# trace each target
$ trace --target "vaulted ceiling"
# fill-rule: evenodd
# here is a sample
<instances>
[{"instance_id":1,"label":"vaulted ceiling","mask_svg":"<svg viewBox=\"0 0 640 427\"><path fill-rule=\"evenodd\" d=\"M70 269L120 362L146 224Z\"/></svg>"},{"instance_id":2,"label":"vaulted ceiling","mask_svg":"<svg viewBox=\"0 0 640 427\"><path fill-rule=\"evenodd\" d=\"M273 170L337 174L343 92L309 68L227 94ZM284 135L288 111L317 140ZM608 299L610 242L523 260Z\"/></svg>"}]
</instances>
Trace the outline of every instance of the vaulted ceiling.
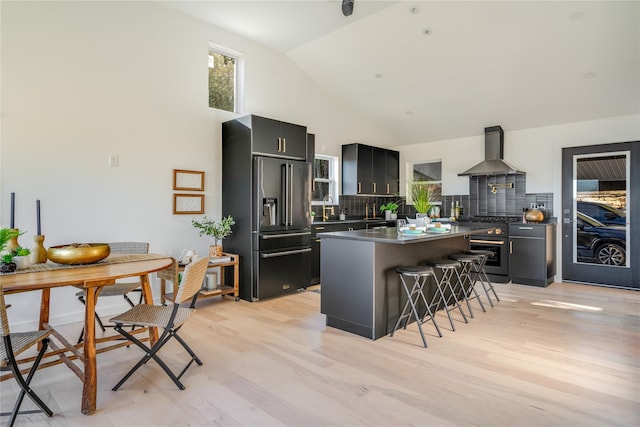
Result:
<instances>
[{"instance_id":1,"label":"vaulted ceiling","mask_svg":"<svg viewBox=\"0 0 640 427\"><path fill-rule=\"evenodd\" d=\"M343 17L340 0L304 1L164 1L169 6L286 54L325 91L357 112L386 127L397 139L392 145L434 141L482 134L484 127L499 124L507 131L640 113L640 2L636 1L376 1L356 0L353 16Z\"/></svg>"}]
</instances>

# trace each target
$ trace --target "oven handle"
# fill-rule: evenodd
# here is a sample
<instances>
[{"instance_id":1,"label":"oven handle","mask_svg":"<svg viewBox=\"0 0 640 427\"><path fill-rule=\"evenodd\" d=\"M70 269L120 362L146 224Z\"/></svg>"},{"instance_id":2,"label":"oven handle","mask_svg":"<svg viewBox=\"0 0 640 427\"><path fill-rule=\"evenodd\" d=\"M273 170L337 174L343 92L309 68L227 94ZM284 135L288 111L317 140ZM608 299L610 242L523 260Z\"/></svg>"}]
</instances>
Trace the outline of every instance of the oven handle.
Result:
<instances>
[{"instance_id":1,"label":"oven handle","mask_svg":"<svg viewBox=\"0 0 640 427\"><path fill-rule=\"evenodd\" d=\"M311 252L311 248L307 248L305 249L293 250L280 252L270 253L264 253L260 254L261 259L262 258L271 258L275 257L291 255L295 254Z\"/></svg>"},{"instance_id":2,"label":"oven handle","mask_svg":"<svg viewBox=\"0 0 640 427\"><path fill-rule=\"evenodd\" d=\"M470 240L470 243L486 244L491 245L504 245L505 242L503 241L482 240L477 240L474 239Z\"/></svg>"}]
</instances>

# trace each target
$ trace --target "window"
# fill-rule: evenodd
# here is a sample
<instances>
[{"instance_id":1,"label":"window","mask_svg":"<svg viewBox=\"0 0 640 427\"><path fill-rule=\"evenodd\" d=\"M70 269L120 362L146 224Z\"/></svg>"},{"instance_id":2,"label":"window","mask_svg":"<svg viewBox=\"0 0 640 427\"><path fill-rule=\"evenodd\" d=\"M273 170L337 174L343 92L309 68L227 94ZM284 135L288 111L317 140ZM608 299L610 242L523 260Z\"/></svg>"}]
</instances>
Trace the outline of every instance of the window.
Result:
<instances>
[{"instance_id":1,"label":"window","mask_svg":"<svg viewBox=\"0 0 640 427\"><path fill-rule=\"evenodd\" d=\"M442 165L440 160L436 162L414 163L412 167L412 182L415 183L419 182L429 184L429 188L431 195L431 203L434 205L441 205L442 199ZM411 195L411 191L407 191L407 195Z\"/></svg>"},{"instance_id":2,"label":"window","mask_svg":"<svg viewBox=\"0 0 640 427\"><path fill-rule=\"evenodd\" d=\"M209 83L209 107L236 113L242 113L243 107L243 59L241 55L210 43L208 55Z\"/></svg>"},{"instance_id":3,"label":"window","mask_svg":"<svg viewBox=\"0 0 640 427\"><path fill-rule=\"evenodd\" d=\"M337 170L338 158L333 156L321 155L317 154L314 160L313 167L312 204L321 204L324 198L328 196L333 200L333 204L338 204L338 181Z\"/></svg>"}]
</instances>

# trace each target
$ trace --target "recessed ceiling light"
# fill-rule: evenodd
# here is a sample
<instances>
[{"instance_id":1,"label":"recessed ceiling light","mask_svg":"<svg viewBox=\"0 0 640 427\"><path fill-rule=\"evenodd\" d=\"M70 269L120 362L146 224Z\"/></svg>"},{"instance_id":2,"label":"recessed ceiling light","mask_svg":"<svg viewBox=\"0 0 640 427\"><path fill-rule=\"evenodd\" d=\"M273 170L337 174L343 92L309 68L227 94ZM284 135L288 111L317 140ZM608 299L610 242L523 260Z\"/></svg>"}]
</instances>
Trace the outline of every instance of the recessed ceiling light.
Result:
<instances>
[{"instance_id":1,"label":"recessed ceiling light","mask_svg":"<svg viewBox=\"0 0 640 427\"><path fill-rule=\"evenodd\" d=\"M570 20L575 21L577 21L583 18L585 14L584 13L583 11L575 11L569 16Z\"/></svg>"},{"instance_id":2,"label":"recessed ceiling light","mask_svg":"<svg viewBox=\"0 0 640 427\"><path fill-rule=\"evenodd\" d=\"M596 77L596 73L592 72L586 72L583 76L583 78L588 79L592 79Z\"/></svg>"},{"instance_id":3,"label":"recessed ceiling light","mask_svg":"<svg viewBox=\"0 0 640 427\"><path fill-rule=\"evenodd\" d=\"M411 116L414 114L413 111L409 110L408 109L405 113L406 115Z\"/></svg>"},{"instance_id":4,"label":"recessed ceiling light","mask_svg":"<svg viewBox=\"0 0 640 427\"><path fill-rule=\"evenodd\" d=\"M379 79L383 78L383 74L379 73L376 73L374 76Z\"/></svg>"},{"instance_id":5,"label":"recessed ceiling light","mask_svg":"<svg viewBox=\"0 0 640 427\"><path fill-rule=\"evenodd\" d=\"M417 6L413 6L409 8L409 12L412 14L418 14L420 9Z\"/></svg>"},{"instance_id":6,"label":"recessed ceiling light","mask_svg":"<svg viewBox=\"0 0 640 427\"><path fill-rule=\"evenodd\" d=\"M424 28L422 31L423 35L431 35L432 31L430 28Z\"/></svg>"}]
</instances>

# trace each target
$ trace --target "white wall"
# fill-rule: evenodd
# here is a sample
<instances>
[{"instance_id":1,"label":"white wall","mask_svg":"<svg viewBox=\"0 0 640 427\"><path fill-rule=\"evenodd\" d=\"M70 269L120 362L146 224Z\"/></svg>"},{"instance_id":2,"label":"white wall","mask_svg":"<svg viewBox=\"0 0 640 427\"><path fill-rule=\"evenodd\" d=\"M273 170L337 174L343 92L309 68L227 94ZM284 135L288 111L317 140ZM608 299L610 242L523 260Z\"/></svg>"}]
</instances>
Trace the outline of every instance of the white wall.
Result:
<instances>
[{"instance_id":1,"label":"white wall","mask_svg":"<svg viewBox=\"0 0 640 427\"><path fill-rule=\"evenodd\" d=\"M182 248L194 248L201 254L208 253L209 240L200 237L190 224L193 215L172 215L172 169L205 170L205 215L217 218L221 217L221 123L236 115L208 108L207 53L209 41L246 54L246 112L306 125L323 153L338 155L340 144L353 139L384 145L389 139L384 132L326 97L286 56L152 2L2 2L1 7L2 78L1 181L0 209L2 226L9 226L10 192L16 192L16 226L28 232L18 240L23 246L32 247L36 229L35 200L42 200L42 232L46 237L45 246L76 242L132 240L148 241L152 252L178 256ZM55 324L81 320L82 308L69 289L57 289L52 293L51 322ZM7 297L13 302L12 323L37 319L39 296L33 293ZM108 154L118 154L120 167L108 168ZM103 304L103 311L113 312L121 309Z\"/></svg>"}]
</instances>

